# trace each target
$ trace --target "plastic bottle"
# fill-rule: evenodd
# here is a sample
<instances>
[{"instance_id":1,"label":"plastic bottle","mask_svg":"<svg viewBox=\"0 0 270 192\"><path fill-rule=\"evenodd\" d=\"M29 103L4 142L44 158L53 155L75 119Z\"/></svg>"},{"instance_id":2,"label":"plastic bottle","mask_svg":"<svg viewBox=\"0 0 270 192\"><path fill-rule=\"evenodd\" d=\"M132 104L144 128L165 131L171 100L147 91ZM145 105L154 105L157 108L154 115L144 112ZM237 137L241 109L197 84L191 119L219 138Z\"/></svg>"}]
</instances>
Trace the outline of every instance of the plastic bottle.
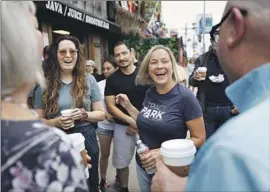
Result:
<instances>
[{"instance_id":1,"label":"plastic bottle","mask_svg":"<svg viewBox=\"0 0 270 192\"><path fill-rule=\"evenodd\" d=\"M149 152L150 151L148 147L148 146L143 143L142 142L141 140L137 140L137 152L139 156L140 156ZM146 172L149 174L153 174L157 171L156 170L155 168L150 168L152 169L146 169Z\"/></svg>"}]
</instances>

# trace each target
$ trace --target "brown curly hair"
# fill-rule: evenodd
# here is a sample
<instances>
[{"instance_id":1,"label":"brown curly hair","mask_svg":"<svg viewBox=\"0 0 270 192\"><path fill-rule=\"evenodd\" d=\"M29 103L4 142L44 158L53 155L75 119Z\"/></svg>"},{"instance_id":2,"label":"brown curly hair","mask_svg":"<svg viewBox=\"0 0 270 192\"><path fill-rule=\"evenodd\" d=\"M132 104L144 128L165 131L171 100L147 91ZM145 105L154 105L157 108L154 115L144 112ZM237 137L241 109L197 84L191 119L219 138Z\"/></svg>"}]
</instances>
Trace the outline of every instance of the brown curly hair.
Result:
<instances>
[{"instance_id":1,"label":"brown curly hair","mask_svg":"<svg viewBox=\"0 0 270 192\"><path fill-rule=\"evenodd\" d=\"M47 61L47 65L49 66L47 73L46 80L47 89L43 92L42 102L43 101L45 115L48 117L53 116L59 112L58 97L59 99L59 91L62 83L60 77L60 73L61 69L59 63L57 59L57 55L59 43L64 40L68 40L73 42L78 50L78 54L77 61L74 68L72 72L73 78L73 85L71 89L71 95L73 99L73 104L72 102L73 107L77 107L79 108L83 107L83 101L85 94L87 90L87 85L85 81L85 73L84 75L85 67L85 59L83 55L82 47L78 39L73 36L69 36L65 35L58 38L56 42L52 45L51 49L51 53Z\"/></svg>"}]
</instances>

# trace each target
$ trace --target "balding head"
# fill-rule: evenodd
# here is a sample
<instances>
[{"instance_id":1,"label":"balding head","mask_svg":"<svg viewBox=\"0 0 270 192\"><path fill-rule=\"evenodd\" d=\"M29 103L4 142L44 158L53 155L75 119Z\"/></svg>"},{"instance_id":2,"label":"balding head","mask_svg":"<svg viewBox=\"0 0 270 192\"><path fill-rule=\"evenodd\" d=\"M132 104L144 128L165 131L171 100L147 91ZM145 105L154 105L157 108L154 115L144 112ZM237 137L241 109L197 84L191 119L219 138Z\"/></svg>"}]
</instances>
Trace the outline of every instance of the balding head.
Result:
<instances>
[{"instance_id":1,"label":"balding head","mask_svg":"<svg viewBox=\"0 0 270 192\"><path fill-rule=\"evenodd\" d=\"M220 61L221 65L231 81L234 81L238 79L255 68L270 61L270 13L270 1L258 1L255 0L251 1L228 1L223 16L224 17L229 11L230 13L226 19L225 19L220 28L220 34L218 46L218 54Z\"/></svg>"}]
</instances>

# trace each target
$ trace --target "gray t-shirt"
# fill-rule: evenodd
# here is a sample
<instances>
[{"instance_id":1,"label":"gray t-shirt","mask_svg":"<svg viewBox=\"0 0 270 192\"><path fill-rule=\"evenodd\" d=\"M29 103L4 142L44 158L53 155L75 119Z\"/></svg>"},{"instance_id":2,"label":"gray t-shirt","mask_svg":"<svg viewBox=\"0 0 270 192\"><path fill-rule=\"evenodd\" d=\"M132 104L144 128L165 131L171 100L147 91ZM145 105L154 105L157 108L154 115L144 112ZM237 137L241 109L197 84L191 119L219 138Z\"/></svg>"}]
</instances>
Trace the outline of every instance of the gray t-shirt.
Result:
<instances>
[{"instance_id":1,"label":"gray t-shirt","mask_svg":"<svg viewBox=\"0 0 270 192\"><path fill-rule=\"evenodd\" d=\"M85 79L88 87L88 89L86 93L85 98L83 102L83 106L86 111L91 111L91 107L92 103L102 100L99 88L95 79L92 75L86 75ZM59 104L59 111L55 114L51 116L46 118L50 119L58 117L61 115L60 111L67 109L73 108L72 103L71 89L73 85L73 82L66 84L63 81L59 91L58 106ZM44 106L42 100L42 90L40 86L36 89L35 94L34 108L37 109L44 109Z\"/></svg>"}]
</instances>

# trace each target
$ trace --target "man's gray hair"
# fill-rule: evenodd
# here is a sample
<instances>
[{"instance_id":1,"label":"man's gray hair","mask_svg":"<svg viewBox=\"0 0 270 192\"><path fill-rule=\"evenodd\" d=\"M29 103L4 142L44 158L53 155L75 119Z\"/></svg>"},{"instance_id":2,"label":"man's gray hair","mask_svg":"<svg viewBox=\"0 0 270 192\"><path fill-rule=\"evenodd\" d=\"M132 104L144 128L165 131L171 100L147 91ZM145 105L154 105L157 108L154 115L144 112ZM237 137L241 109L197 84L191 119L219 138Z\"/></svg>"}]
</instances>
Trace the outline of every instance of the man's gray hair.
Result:
<instances>
[{"instance_id":1,"label":"man's gray hair","mask_svg":"<svg viewBox=\"0 0 270 192\"><path fill-rule=\"evenodd\" d=\"M86 60L86 65L95 66L96 65L95 62L96 61L90 60Z\"/></svg>"},{"instance_id":2,"label":"man's gray hair","mask_svg":"<svg viewBox=\"0 0 270 192\"><path fill-rule=\"evenodd\" d=\"M1 38L1 83L1 97L10 95L13 91L25 84L39 82L43 87L44 83L44 78L41 71L41 60L38 47L38 44L35 32L34 23L31 16L35 14L36 11L35 6L32 1L2 1L1 4L1 14L2 16L1 21L2 25Z\"/></svg>"}]
</instances>

